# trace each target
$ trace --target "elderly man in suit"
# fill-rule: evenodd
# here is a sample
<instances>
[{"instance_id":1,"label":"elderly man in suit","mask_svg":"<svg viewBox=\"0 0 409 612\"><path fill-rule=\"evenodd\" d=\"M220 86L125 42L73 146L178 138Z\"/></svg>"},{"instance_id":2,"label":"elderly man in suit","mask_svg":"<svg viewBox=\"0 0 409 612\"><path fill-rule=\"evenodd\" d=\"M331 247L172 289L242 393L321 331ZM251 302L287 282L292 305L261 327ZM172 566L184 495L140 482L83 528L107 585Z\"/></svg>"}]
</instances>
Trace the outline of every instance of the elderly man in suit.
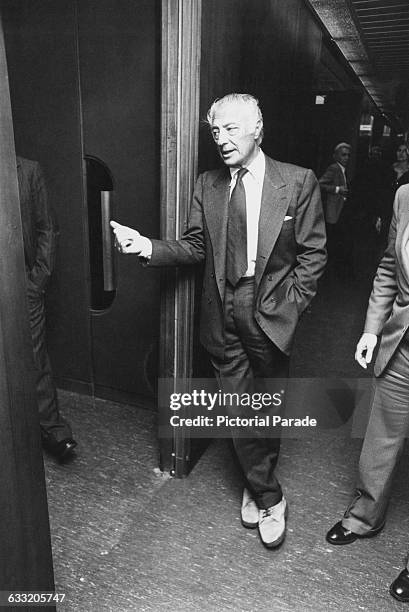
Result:
<instances>
[{"instance_id":1,"label":"elderly man in suit","mask_svg":"<svg viewBox=\"0 0 409 612\"><path fill-rule=\"evenodd\" d=\"M355 358L364 369L371 361L378 336L382 334L378 355L374 366L375 382L371 411L359 462L359 477L354 496L341 521L335 524L327 534L329 544L340 545L350 544L358 539L374 536L383 528L392 485L393 474L403 447L409 424L409 184L398 189L395 199L393 216L388 237L388 246L378 268L369 302L363 335L358 343ZM409 573L405 569L391 589L392 594L403 601L409 601Z\"/></svg>"},{"instance_id":2,"label":"elderly man in suit","mask_svg":"<svg viewBox=\"0 0 409 612\"><path fill-rule=\"evenodd\" d=\"M39 163L17 156L17 171L27 280L27 297L36 376L36 384L42 442L44 448L60 460L64 460L76 446L70 426L59 414L57 395L52 375L46 344L46 329L44 295L47 284L54 267L56 244L58 231L49 202L42 172Z\"/></svg>"},{"instance_id":3,"label":"elderly man in suit","mask_svg":"<svg viewBox=\"0 0 409 612\"><path fill-rule=\"evenodd\" d=\"M351 253L350 233L348 230L344 210L348 195L348 182L346 174L346 169L350 158L351 146L345 142L341 142L335 146L333 154L334 162L330 164L319 180L320 187L323 193L323 197L328 245L328 250L329 262L334 264L335 271L341 275L349 275L351 272L351 261L350 257Z\"/></svg>"},{"instance_id":4,"label":"elderly man in suit","mask_svg":"<svg viewBox=\"0 0 409 612\"><path fill-rule=\"evenodd\" d=\"M188 226L181 239L176 241L150 240L131 229L112 222L119 250L125 253L135 253L149 261L149 266L169 266L205 262L201 309L201 341L209 353L217 379L224 389L233 380L236 389L245 392L254 388L254 379L287 377L290 350L298 319L315 294L317 283L326 262L325 228L318 184L312 171L270 159L260 149L263 130L263 120L257 99L247 94L230 94L212 104L207 116L213 138L225 168L204 173L198 179L193 197ZM258 529L262 541L269 549L277 546L284 540L287 505L274 471L279 451L279 439L266 436L266 432L254 431L247 439L232 432L233 445L245 479L241 515L243 526Z\"/></svg>"}]
</instances>

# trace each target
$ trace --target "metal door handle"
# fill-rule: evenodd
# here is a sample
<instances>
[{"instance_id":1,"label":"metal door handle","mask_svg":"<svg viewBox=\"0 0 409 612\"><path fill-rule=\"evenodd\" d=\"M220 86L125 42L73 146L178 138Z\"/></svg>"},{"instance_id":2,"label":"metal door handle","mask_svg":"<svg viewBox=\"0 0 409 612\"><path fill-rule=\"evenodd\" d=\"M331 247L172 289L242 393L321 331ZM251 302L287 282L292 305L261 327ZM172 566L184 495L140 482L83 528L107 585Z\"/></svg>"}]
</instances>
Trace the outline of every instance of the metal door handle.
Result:
<instances>
[{"instance_id":1,"label":"metal door handle","mask_svg":"<svg viewBox=\"0 0 409 612\"><path fill-rule=\"evenodd\" d=\"M112 202L112 191L101 191L101 209L102 231L103 268L104 288L105 291L113 291L116 289L115 274L113 250L112 237L112 232L110 226Z\"/></svg>"}]
</instances>

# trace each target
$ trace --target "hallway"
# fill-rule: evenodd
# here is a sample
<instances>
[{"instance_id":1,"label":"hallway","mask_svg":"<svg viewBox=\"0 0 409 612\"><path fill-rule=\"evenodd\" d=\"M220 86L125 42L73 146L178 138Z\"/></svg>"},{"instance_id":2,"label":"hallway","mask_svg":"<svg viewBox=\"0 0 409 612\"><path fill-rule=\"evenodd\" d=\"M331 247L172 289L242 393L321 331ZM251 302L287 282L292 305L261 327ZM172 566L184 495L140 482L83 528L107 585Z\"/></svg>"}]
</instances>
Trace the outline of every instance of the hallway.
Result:
<instances>
[{"instance_id":1,"label":"hallway","mask_svg":"<svg viewBox=\"0 0 409 612\"><path fill-rule=\"evenodd\" d=\"M408 529L409 483L393 495L386 529L375 539L362 541L340 549L328 545L324 538L327 529L342 516L354 484L361 440L350 438L347 427L315 434L301 439L283 439L278 471L290 508L287 537L281 549L270 551L263 548L256 532L243 529L240 522L241 484L225 440L214 440L186 480L169 479L157 470L156 416L151 411L60 391L62 410L72 423L79 446L77 458L70 465L60 466L46 458L46 469L57 591L67 592L66 601L59 609L73 611L150 611L169 610L180 612L228 610L244 612L263 610L296 612L337 610L341 612L398 610L401 606L388 595L388 586L403 565ZM298 334L292 367L293 376L358 377L362 375L351 358L360 329L372 278L367 263L358 257L356 281L341 284L334 292L333 280L324 278L319 295L304 318ZM409 458L406 452L397 476L403 484ZM350 415L353 406L344 405L344 415Z\"/></svg>"}]
</instances>

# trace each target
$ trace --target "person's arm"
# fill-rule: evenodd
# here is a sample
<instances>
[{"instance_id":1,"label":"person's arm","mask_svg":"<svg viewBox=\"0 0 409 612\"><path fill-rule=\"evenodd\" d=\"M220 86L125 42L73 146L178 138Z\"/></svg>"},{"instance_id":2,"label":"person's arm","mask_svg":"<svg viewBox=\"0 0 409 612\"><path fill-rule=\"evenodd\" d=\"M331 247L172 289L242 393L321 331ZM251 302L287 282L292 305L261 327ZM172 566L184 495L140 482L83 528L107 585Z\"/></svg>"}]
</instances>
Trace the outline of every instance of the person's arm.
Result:
<instances>
[{"instance_id":1,"label":"person's arm","mask_svg":"<svg viewBox=\"0 0 409 612\"><path fill-rule=\"evenodd\" d=\"M39 291L44 289L53 271L55 263L55 257L58 234L58 227L52 210L48 200L48 196L43 175L39 164L36 162L30 178L31 183L30 188L30 195L35 221L36 243L36 255L34 265L28 276L29 279Z\"/></svg>"},{"instance_id":2,"label":"person's arm","mask_svg":"<svg viewBox=\"0 0 409 612\"><path fill-rule=\"evenodd\" d=\"M397 218L399 205L398 194L395 199L393 215L389 231L387 248L382 259L379 264L375 277L372 291L370 296L364 328L364 332L379 335L382 331L383 327L391 312L398 290L396 278L396 255L395 251Z\"/></svg>"},{"instance_id":3,"label":"person's arm","mask_svg":"<svg viewBox=\"0 0 409 612\"><path fill-rule=\"evenodd\" d=\"M369 301L364 328L364 332L357 344L355 355L355 359L365 370L372 359L374 350L376 346L378 337L381 333L384 325L390 315L398 290L396 278L396 258L395 251L397 218L399 209L399 190L395 198L393 216L389 232L387 249L378 267Z\"/></svg>"},{"instance_id":4,"label":"person's arm","mask_svg":"<svg viewBox=\"0 0 409 612\"><path fill-rule=\"evenodd\" d=\"M317 287L317 282L324 270L327 259L326 244L326 231L321 201L319 185L313 171L307 170L297 206L295 221L295 237L297 245L297 264L293 270L295 295L299 311L303 311L315 295Z\"/></svg>"},{"instance_id":5,"label":"person's arm","mask_svg":"<svg viewBox=\"0 0 409 612\"><path fill-rule=\"evenodd\" d=\"M187 227L180 240L167 240L149 239L140 235L138 231L111 221L111 225L115 235L115 242L119 251L126 254L135 254L149 262L149 267L162 266L191 265L201 262L205 256L202 198L204 180L203 175L197 181L194 193Z\"/></svg>"},{"instance_id":6,"label":"person's arm","mask_svg":"<svg viewBox=\"0 0 409 612\"><path fill-rule=\"evenodd\" d=\"M348 189L345 185L341 184L337 184L337 174L336 170L333 165L330 165L324 173L319 180L320 189L326 193L347 195Z\"/></svg>"}]
</instances>

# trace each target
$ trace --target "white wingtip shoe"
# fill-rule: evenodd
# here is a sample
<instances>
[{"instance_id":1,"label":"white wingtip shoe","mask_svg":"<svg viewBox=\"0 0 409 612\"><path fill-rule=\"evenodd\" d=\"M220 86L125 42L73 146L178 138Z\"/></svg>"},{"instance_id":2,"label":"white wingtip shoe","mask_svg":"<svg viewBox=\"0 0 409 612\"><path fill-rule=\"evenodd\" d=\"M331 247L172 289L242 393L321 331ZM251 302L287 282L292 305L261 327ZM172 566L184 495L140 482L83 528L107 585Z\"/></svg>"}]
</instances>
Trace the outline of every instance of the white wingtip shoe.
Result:
<instances>
[{"instance_id":1,"label":"white wingtip shoe","mask_svg":"<svg viewBox=\"0 0 409 612\"><path fill-rule=\"evenodd\" d=\"M268 548L274 548L279 546L283 541L285 537L286 523L286 519L288 512L287 502L283 496L281 501L277 504L268 508L259 510L259 517L258 526L260 537L264 545Z\"/></svg>"},{"instance_id":2,"label":"white wingtip shoe","mask_svg":"<svg viewBox=\"0 0 409 612\"><path fill-rule=\"evenodd\" d=\"M243 492L243 496L241 510L241 521L243 526L250 529L253 529L257 527L259 522L259 509L256 503L252 497L248 489L244 488Z\"/></svg>"}]
</instances>

